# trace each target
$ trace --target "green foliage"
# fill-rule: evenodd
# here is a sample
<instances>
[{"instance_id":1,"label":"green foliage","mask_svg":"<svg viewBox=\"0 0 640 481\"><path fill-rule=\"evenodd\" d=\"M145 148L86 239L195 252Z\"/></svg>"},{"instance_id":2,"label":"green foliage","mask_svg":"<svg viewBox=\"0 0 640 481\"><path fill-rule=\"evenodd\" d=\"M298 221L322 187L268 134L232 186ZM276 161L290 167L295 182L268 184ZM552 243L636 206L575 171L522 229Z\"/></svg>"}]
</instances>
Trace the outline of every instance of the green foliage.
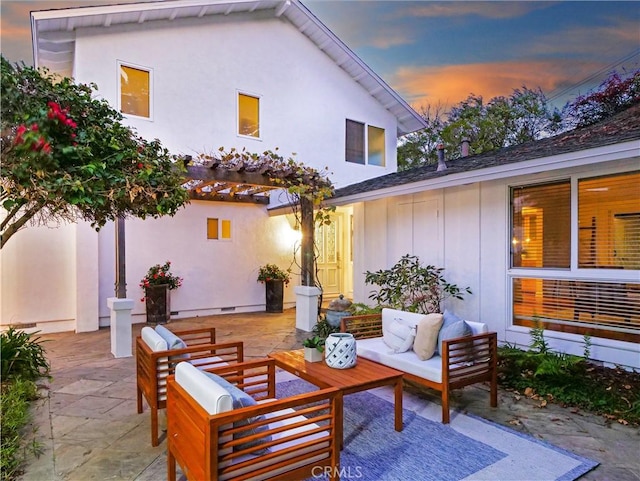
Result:
<instances>
[{"instance_id":1,"label":"green foliage","mask_svg":"<svg viewBox=\"0 0 640 481\"><path fill-rule=\"evenodd\" d=\"M260 267L257 280L263 283L267 281L276 280L283 280L287 285L290 281L290 274L291 270L289 269L285 271L274 264L267 264Z\"/></svg>"},{"instance_id":2,"label":"green foliage","mask_svg":"<svg viewBox=\"0 0 640 481\"><path fill-rule=\"evenodd\" d=\"M365 283L379 286L377 290L370 293L369 298L375 301L380 306L387 306L405 311L425 313L441 312L443 300L449 298L463 299L464 294L472 294L469 287L461 288L454 284L448 283L442 274L444 270L430 265L422 266L417 256L407 254L389 269L365 273Z\"/></svg>"},{"instance_id":3,"label":"green foliage","mask_svg":"<svg viewBox=\"0 0 640 481\"><path fill-rule=\"evenodd\" d=\"M323 352L326 339L319 336L320 335L315 335L315 336L308 338L303 341L303 346L309 348L316 348L318 351Z\"/></svg>"},{"instance_id":4,"label":"green foliage","mask_svg":"<svg viewBox=\"0 0 640 481\"><path fill-rule=\"evenodd\" d=\"M640 374L623 370L595 366L582 357L552 351L544 337L544 330L536 328L531 331L532 340L530 349L525 351L508 344L500 347L498 351L499 381L503 387L526 393L535 399L555 401L562 404L577 407L604 415L610 419L620 419L623 424L628 422L636 424L640 423ZM589 349L585 343L585 352Z\"/></svg>"},{"instance_id":5,"label":"green foliage","mask_svg":"<svg viewBox=\"0 0 640 481\"><path fill-rule=\"evenodd\" d=\"M42 345L40 338L33 338L33 333L28 333L17 330L12 327L0 334L0 349L1 371L2 382L20 378L30 380L34 380L41 376L48 374L50 367L45 355L45 351Z\"/></svg>"},{"instance_id":6,"label":"green foliage","mask_svg":"<svg viewBox=\"0 0 640 481\"><path fill-rule=\"evenodd\" d=\"M0 439L0 474L3 480L9 481L17 478L20 473L20 469L24 461L25 450L21 448L20 430L29 422L29 402L37 398L36 384L32 381L25 379L16 379L10 382L3 382L0 403L0 424L2 428L2 435ZM37 449L36 444L32 447Z\"/></svg>"},{"instance_id":7,"label":"green foliage","mask_svg":"<svg viewBox=\"0 0 640 481\"><path fill-rule=\"evenodd\" d=\"M322 318L313 326L312 331L315 335L323 340L327 338L330 334L340 332L340 327L331 325L326 319L327 318Z\"/></svg>"},{"instance_id":8,"label":"green foliage","mask_svg":"<svg viewBox=\"0 0 640 481\"><path fill-rule=\"evenodd\" d=\"M349 307L349 311L353 316L357 315L376 314L381 312L382 308L380 305L375 306L371 307L363 303L354 303Z\"/></svg>"},{"instance_id":9,"label":"green foliage","mask_svg":"<svg viewBox=\"0 0 640 481\"><path fill-rule=\"evenodd\" d=\"M70 221L84 219L97 229L119 217L134 216L142 218L174 214L188 199L188 192L181 187L184 181L180 166L158 140L147 141L135 135L132 130L121 123L122 116L105 101L93 98L96 85L75 84L70 78L54 78L33 68L22 65L12 65L2 56L1 71L1 130L0 203L7 213L0 226L2 245L25 224Z\"/></svg>"},{"instance_id":10,"label":"green foliage","mask_svg":"<svg viewBox=\"0 0 640 481\"><path fill-rule=\"evenodd\" d=\"M560 113L551 109L545 96L540 89L533 90L524 86L520 89L515 89L509 97L495 97L485 103L483 97L471 94L464 100L450 109L445 120L441 107L433 110L429 107L422 109L421 114L427 125L426 129L407 135L402 139L398 148L398 161L399 171L425 164L437 164L436 148L438 143L444 143L446 159L456 159L461 156L460 147L463 139L470 141L470 154L479 154L537 139L550 135L558 131L561 125Z\"/></svg>"},{"instance_id":11,"label":"green foliage","mask_svg":"<svg viewBox=\"0 0 640 481\"><path fill-rule=\"evenodd\" d=\"M183 281L181 277L175 275L170 272L171 262L167 260L164 265L157 264L149 268L148 272L141 281L139 285L143 290L150 286L163 285L167 285L169 290L174 290L181 286Z\"/></svg>"}]
</instances>

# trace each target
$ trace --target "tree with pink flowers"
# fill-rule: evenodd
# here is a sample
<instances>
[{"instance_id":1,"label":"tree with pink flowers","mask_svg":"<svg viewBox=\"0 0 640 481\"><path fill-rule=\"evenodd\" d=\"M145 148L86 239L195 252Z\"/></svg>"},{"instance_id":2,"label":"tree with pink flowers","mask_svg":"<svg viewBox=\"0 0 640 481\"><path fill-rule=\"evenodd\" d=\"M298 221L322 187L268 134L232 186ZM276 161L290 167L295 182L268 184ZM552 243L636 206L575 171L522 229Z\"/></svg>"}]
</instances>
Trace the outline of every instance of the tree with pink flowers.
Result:
<instances>
[{"instance_id":1,"label":"tree with pink flowers","mask_svg":"<svg viewBox=\"0 0 640 481\"><path fill-rule=\"evenodd\" d=\"M188 200L188 192L182 188L184 176L175 160L158 140L148 141L136 135L134 131L121 123L122 116L105 101L95 98L96 85L75 84L70 78L59 79L25 65L12 65L2 56L1 63L1 124L0 205L4 210L0 225L0 249L19 230L29 224L47 224L84 219L97 229L120 217L134 216L141 218L175 214Z\"/></svg>"}]
</instances>

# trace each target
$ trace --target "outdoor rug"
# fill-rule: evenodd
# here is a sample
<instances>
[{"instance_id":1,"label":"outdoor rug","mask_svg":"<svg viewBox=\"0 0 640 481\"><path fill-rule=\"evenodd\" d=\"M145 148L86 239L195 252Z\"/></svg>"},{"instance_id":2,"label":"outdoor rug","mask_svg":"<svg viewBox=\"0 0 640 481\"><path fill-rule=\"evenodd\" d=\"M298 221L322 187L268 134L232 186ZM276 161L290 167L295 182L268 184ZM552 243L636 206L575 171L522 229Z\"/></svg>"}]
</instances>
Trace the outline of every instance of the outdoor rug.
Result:
<instances>
[{"instance_id":1,"label":"outdoor rug","mask_svg":"<svg viewBox=\"0 0 640 481\"><path fill-rule=\"evenodd\" d=\"M403 402L404 412L403 416L404 428L402 432L395 432L394 424L393 391L385 387L344 396L344 448L341 453L340 468L340 479L400 481L404 480L427 481L489 480L494 481L573 481L599 464L540 440L477 417L457 413L450 424L444 425L438 421L441 410L439 406L405 392ZM279 398L315 390L315 386L284 373L278 373L277 396Z\"/></svg>"}]
</instances>

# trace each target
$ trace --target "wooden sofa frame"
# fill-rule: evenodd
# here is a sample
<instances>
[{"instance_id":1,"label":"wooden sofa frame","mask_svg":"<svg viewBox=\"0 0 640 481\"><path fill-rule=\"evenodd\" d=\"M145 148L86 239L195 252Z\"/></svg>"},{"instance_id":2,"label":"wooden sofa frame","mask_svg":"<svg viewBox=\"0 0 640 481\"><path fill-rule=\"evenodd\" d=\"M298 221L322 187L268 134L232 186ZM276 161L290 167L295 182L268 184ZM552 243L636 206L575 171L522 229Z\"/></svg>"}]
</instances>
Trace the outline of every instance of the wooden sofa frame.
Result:
<instances>
[{"instance_id":1,"label":"wooden sofa frame","mask_svg":"<svg viewBox=\"0 0 640 481\"><path fill-rule=\"evenodd\" d=\"M187 479L195 481L232 479L236 481L247 480L299 480L327 474L331 480L339 479L340 441L338 437L337 417L342 415L342 394L337 388L329 388L275 400L275 382L276 366L274 359L262 359L206 370L221 376L259 401L256 405L210 415L175 379L175 375L169 376L167 386L167 418L168 422L167 449L168 481L176 481L176 463L180 466ZM282 432L280 439L271 438L254 447L237 446ZM262 426L268 427L262 432L250 434L245 431L248 427ZM279 444L299 440L297 444L277 449ZM255 416L272 415L269 419L256 421ZM233 427L239 422L249 422L247 426ZM315 433L316 439L301 439ZM290 432L294 428L307 430L302 432ZM280 426L268 426L277 421Z\"/></svg>"},{"instance_id":2,"label":"wooden sofa frame","mask_svg":"<svg viewBox=\"0 0 640 481\"><path fill-rule=\"evenodd\" d=\"M450 423L450 391L459 388L481 382L490 382L490 403L491 407L497 407L497 333L491 332L476 335L446 340L442 341L442 351L440 355L442 359L442 381L438 382L404 372L403 379L441 392L442 414L442 424ZM353 334L356 339L382 337L382 313L345 317L341 321L341 331Z\"/></svg>"},{"instance_id":3,"label":"wooden sofa frame","mask_svg":"<svg viewBox=\"0 0 640 481\"><path fill-rule=\"evenodd\" d=\"M159 446L158 411L166 407L166 378L174 372L177 358L188 356L189 360L200 362L199 368L215 367L225 363L238 363L244 360L243 342L235 342L215 344L215 328L199 328L195 329L171 331L185 342L187 348L153 352L139 334L136 339L137 413L143 413L143 396L149 406L151 417L151 446ZM220 360L212 359L214 356Z\"/></svg>"}]
</instances>

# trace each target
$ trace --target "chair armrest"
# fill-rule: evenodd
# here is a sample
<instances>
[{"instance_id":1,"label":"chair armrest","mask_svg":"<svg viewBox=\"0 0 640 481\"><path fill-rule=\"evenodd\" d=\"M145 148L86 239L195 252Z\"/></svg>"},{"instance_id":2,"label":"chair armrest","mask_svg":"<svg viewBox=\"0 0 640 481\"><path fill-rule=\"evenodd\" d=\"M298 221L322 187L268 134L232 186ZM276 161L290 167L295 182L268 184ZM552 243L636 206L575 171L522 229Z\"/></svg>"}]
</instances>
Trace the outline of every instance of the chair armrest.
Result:
<instances>
[{"instance_id":1,"label":"chair armrest","mask_svg":"<svg viewBox=\"0 0 640 481\"><path fill-rule=\"evenodd\" d=\"M382 337L382 316L381 312L376 314L372 314L353 316L349 316L341 318L341 332L351 333L356 339L362 339L378 337Z\"/></svg>"},{"instance_id":2,"label":"chair armrest","mask_svg":"<svg viewBox=\"0 0 640 481\"><path fill-rule=\"evenodd\" d=\"M497 367L497 332L491 332L451 339L442 341L442 378L444 383L464 385L483 380L488 380Z\"/></svg>"}]
</instances>

